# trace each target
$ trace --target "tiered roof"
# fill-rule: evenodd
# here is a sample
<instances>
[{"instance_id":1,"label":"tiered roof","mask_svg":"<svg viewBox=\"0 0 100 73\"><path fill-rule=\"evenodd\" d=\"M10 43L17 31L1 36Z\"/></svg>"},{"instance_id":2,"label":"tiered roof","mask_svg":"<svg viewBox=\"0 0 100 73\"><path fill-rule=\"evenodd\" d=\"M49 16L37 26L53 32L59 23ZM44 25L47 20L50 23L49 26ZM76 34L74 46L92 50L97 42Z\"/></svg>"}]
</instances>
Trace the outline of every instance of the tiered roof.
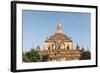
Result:
<instances>
[{"instance_id":1,"label":"tiered roof","mask_svg":"<svg viewBox=\"0 0 100 73\"><path fill-rule=\"evenodd\" d=\"M44 41L46 42L57 41L57 40L70 41L72 42L71 38L70 38L66 35L64 33L62 29L61 24L62 23L58 22L55 34L51 36L50 36Z\"/></svg>"}]
</instances>

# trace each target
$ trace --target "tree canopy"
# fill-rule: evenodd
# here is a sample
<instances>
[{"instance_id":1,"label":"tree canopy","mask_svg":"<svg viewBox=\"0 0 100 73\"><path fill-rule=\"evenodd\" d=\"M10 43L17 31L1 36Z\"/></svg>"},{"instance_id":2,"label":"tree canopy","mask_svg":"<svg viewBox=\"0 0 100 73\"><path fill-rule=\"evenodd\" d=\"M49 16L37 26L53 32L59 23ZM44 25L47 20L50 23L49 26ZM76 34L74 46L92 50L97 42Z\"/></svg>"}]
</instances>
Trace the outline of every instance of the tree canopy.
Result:
<instances>
[{"instance_id":1,"label":"tree canopy","mask_svg":"<svg viewBox=\"0 0 100 73\"><path fill-rule=\"evenodd\" d=\"M81 55L80 60L84 60L91 59L91 55L90 51L83 51L85 52L81 52Z\"/></svg>"},{"instance_id":2,"label":"tree canopy","mask_svg":"<svg viewBox=\"0 0 100 73\"><path fill-rule=\"evenodd\" d=\"M30 51L26 52L25 51L22 55L23 62L41 62L48 61L49 60L48 55L45 55L41 56L38 54L38 50L32 49Z\"/></svg>"}]
</instances>

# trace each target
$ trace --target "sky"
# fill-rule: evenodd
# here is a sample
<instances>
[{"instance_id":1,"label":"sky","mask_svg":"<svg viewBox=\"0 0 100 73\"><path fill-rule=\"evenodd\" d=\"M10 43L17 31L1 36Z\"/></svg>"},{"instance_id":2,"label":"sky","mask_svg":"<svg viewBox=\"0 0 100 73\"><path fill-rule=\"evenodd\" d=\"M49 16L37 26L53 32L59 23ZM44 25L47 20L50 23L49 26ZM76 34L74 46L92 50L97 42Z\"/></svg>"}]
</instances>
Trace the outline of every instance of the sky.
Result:
<instances>
[{"instance_id":1,"label":"sky","mask_svg":"<svg viewBox=\"0 0 100 73\"><path fill-rule=\"evenodd\" d=\"M90 40L91 22L90 24L91 15L88 13L71 12L62 12L46 11L41 11L23 10L22 13L22 21L23 27L22 32L23 30L23 51L26 51L30 49L31 48L35 48L39 45L42 50L44 46L44 42L46 38L46 37L50 36L55 33L55 32L57 25L59 18L60 20L60 21L63 31L66 35L71 37L73 41L73 47L75 48L78 42L81 48L82 46L87 49L87 48L90 49Z\"/></svg>"}]
</instances>

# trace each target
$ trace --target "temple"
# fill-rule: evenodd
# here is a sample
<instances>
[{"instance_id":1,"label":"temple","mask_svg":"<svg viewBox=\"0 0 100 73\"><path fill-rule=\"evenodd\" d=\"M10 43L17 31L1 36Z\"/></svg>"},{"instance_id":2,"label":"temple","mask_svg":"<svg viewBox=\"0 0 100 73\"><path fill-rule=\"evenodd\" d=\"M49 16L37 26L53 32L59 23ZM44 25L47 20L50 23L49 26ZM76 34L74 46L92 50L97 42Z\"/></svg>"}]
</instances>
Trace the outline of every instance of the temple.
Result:
<instances>
[{"instance_id":1,"label":"temple","mask_svg":"<svg viewBox=\"0 0 100 73\"><path fill-rule=\"evenodd\" d=\"M56 30L54 34L46 38L44 45L44 48L43 49L39 49L39 52L38 52L41 56L46 55L48 55L50 61L59 61L74 60L79 60L80 56L80 47L78 43L76 46L76 48L73 48L73 43L72 39L63 32L62 27L60 21L59 21L57 25Z\"/></svg>"}]
</instances>

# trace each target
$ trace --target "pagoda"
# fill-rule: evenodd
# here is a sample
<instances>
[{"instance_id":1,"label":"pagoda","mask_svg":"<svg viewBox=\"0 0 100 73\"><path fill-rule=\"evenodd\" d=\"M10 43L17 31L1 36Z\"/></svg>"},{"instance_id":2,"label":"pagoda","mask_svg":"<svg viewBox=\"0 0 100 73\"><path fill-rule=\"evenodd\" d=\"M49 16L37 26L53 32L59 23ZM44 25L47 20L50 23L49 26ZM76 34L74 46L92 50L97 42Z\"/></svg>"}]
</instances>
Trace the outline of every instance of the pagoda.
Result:
<instances>
[{"instance_id":1,"label":"pagoda","mask_svg":"<svg viewBox=\"0 0 100 73\"><path fill-rule=\"evenodd\" d=\"M80 56L80 46L77 44L76 48L73 48L73 42L71 38L71 37L68 36L63 32L62 27L60 21L59 21L57 25L56 30L54 34L46 38L44 45L44 48L39 50L39 53L41 56L48 55L50 61L59 61L74 60L79 60Z\"/></svg>"}]
</instances>

